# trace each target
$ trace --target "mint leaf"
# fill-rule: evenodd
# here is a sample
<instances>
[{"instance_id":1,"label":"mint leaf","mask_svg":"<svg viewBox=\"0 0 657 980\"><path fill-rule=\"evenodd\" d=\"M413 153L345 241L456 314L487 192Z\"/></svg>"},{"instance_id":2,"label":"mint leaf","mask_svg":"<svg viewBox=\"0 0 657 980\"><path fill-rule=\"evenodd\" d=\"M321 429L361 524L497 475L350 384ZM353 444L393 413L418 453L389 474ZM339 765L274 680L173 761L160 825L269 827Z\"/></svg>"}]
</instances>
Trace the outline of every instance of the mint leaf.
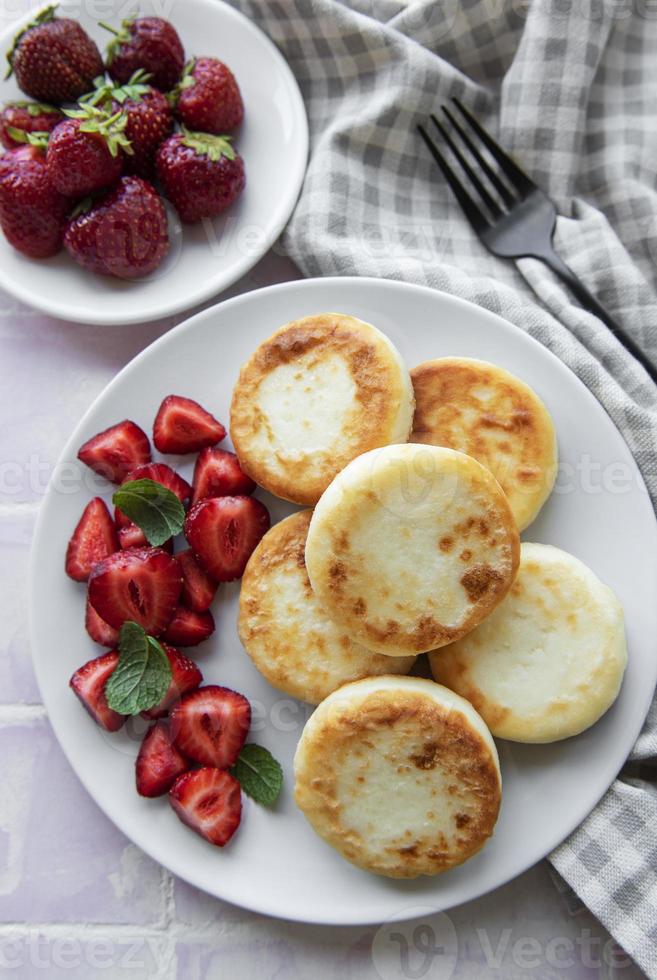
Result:
<instances>
[{"instance_id":1,"label":"mint leaf","mask_svg":"<svg viewBox=\"0 0 657 980\"><path fill-rule=\"evenodd\" d=\"M277 799L281 790L283 779L282 767L266 748L254 743L244 745L231 772L240 783L244 792L257 802L265 806L271 806Z\"/></svg>"},{"instance_id":2,"label":"mint leaf","mask_svg":"<svg viewBox=\"0 0 657 980\"><path fill-rule=\"evenodd\" d=\"M179 534L182 530L185 518L185 510L177 496L166 487L150 479L142 479L124 483L113 493L112 502L143 531L149 543L154 546L161 546L171 537Z\"/></svg>"},{"instance_id":3,"label":"mint leaf","mask_svg":"<svg viewBox=\"0 0 657 980\"><path fill-rule=\"evenodd\" d=\"M121 714L128 715L135 715L144 710L150 709L161 701L169 687L172 676L171 666L164 650L159 642L135 622L127 621L122 625L119 635L119 659L118 664L105 685L105 694L109 707Z\"/></svg>"}]
</instances>

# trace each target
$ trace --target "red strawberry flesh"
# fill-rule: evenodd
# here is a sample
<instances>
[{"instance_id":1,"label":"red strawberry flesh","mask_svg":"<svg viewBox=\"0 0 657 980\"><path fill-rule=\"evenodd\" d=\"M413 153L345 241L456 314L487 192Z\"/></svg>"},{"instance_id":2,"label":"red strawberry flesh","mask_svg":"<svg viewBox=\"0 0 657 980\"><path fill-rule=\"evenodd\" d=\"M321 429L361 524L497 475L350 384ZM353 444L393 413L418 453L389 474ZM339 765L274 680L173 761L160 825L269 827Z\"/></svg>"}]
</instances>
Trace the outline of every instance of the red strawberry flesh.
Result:
<instances>
[{"instance_id":1,"label":"red strawberry flesh","mask_svg":"<svg viewBox=\"0 0 657 980\"><path fill-rule=\"evenodd\" d=\"M111 648L117 646L119 639L119 631L105 622L101 618L87 599L85 613L85 627L92 640L104 647Z\"/></svg>"},{"instance_id":2,"label":"red strawberry flesh","mask_svg":"<svg viewBox=\"0 0 657 980\"><path fill-rule=\"evenodd\" d=\"M163 646L171 667L172 677L169 687L163 698L156 706L141 713L144 718L160 718L167 714L172 705L183 696L197 688L203 680L203 676L197 665L189 658L173 647L165 644Z\"/></svg>"},{"instance_id":3,"label":"red strawberry flesh","mask_svg":"<svg viewBox=\"0 0 657 980\"><path fill-rule=\"evenodd\" d=\"M96 472L115 483L121 483L136 466L151 461L150 444L147 435L131 420L125 420L93 436L85 442L78 452L78 458Z\"/></svg>"},{"instance_id":4,"label":"red strawberry flesh","mask_svg":"<svg viewBox=\"0 0 657 980\"><path fill-rule=\"evenodd\" d=\"M141 744L135 763L136 789L139 795L150 798L161 796L168 792L178 776L190 769L190 763L171 741L168 725L160 720L148 730Z\"/></svg>"},{"instance_id":5,"label":"red strawberry flesh","mask_svg":"<svg viewBox=\"0 0 657 980\"><path fill-rule=\"evenodd\" d=\"M210 767L205 767L185 773L177 778L169 793L170 803L180 820L198 834L216 846L224 846L231 838L239 825L241 817L241 791L239 782L229 773Z\"/></svg>"},{"instance_id":6,"label":"red strawberry flesh","mask_svg":"<svg viewBox=\"0 0 657 980\"><path fill-rule=\"evenodd\" d=\"M175 559L178 563L183 577L183 587L181 595L181 603L189 609L198 612L203 612L208 610L216 594L217 584L198 563L190 548L175 555Z\"/></svg>"},{"instance_id":7,"label":"red strawberry flesh","mask_svg":"<svg viewBox=\"0 0 657 980\"><path fill-rule=\"evenodd\" d=\"M157 636L164 632L174 615L182 587L182 577L176 561L160 547L121 551L108 557L95 566L89 578L89 601L104 621L118 629L125 621L134 621L140 625L151 635Z\"/></svg>"},{"instance_id":8,"label":"red strawberry flesh","mask_svg":"<svg viewBox=\"0 0 657 980\"><path fill-rule=\"evenodd\" d=\"M234 764L246 739L251 721L251 710L249 702L243 695L224 687L210 685L198 689L182 698L174 707L171 713L171 730L174 741L180 750L191 759L204 765L228 768Z\"/></svg>"},{"instance_id":9,"label":"red strawberry flesh","mask_svg":"<svg viewBox=\"0 0 657 980\"><path fill-rule=\"evenodd\" d=\"M216 448L207 448L202 450L197 459L194 470L192 504L196 503L200 500L208 497L249 495L255 491L256 483L241 469L237 456L233 453L227 450Z\"/></svg>"},{"instance_id":10,"label":"red strawberry flesh","mask_svg":"<svg viewBox=\"0 0 657 980\"><path fill-rule=\"evenodd\" d=\"M67 547L65 569L67 575L77 581L87 581L89 575L96 564L118 550L119 545L115 528L107 507L101 498L96 497L87 504L75 528Z\"/></svg>"},{"instance_id":11,"label":"red strawberry flesh","mask_svg":"<svg viewBox=\"0 0 657 980\"><path fill-rule=\"evenodd\" d=\"M85 708L98 724L108 731L116 731L124 724L125 716L119 714L108 706L105 694L105 685L118 663L119 655L118 651L114 650L88 662L76 671L71 678L70 686L82 703Z\"/></svg>"},{"instance_id":12,"label":"red strawberry flesh","mask_svg":"<svg viewBox=\"0 0 657 980\"><path fill-rule=\"evenodd\" d=\"M177 609L164 634L164 639L169 643L185 647L195 646L206 640L215 630L214 618L209 611L196 612L181 605Z\"/></svg>"},{"instance_id":13,"label":"red strawberry flesh","mask_svg":"<svg viewBox=\"0 0 657 980\"><path fill-rule=\"evenodd\" d=\"M197 452L222 440L226 435L226 428L196 401L182 396L170 395L164 399L159 408L154 422L153 433L153 441L159 452L181 454Z\"/></svg>"},{"instance_id":14,"label":"red strawberry flesh","mask_svg":"<svg viewBox=\"0 0 657 980\"><path fill-rule=\"evenodd\" d=\"M211 577L218 581L229 581L240 578L253 551L270 526L270 518L266 507L253 497L242 496L210 497L198 502L189 512L185 521L184 533L196 557Z\"/></svg>"}]
</instances>

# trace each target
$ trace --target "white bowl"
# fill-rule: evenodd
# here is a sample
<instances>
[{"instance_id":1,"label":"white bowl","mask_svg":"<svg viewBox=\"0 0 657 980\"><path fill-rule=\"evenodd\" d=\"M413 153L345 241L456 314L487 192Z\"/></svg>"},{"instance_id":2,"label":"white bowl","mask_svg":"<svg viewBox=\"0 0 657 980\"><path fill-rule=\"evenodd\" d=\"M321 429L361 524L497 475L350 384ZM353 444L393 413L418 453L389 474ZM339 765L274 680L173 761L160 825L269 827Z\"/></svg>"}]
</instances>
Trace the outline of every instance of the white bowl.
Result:
<instances>
[{"instance_id":1,"label":"white bowl","mask_svg":"<svg viewBox=\"0 0 657 980\"><path fill-rule=\"evenodd\" d=\"M0 285L23 302L53 316L76 321L103 324L142 322L167 316L189 308L221 292L251 268L276 240L296 204L305 171L308 148L308 127L302 98L292 73L274 44L246 17L218 0L183 0L162 5L158 0L145 0L140 5L140 15L158 15L163 10L179 32L187 56L216 56L232 67L241 89L245 105L245 119L233 142L245 161L247 186L239 201L222 216L191 226L182 226L172 207L168 207L171 249L162 266L146 279L132 282L92 274L77 266L64 251L48 260L32 260L13 249L0 233ZM60 4L58 14L78 20L103 51L111 35L98 26L93 4L74 0ZM102 19L117 26L127 10L124 0L103 0ZM14 77L0 83L0 96L3 102L26 97L19 92ZM7 52L17 31L33 17L35 10L5 32L0 40L0 52Z\"/></svg>"}]
</instances>

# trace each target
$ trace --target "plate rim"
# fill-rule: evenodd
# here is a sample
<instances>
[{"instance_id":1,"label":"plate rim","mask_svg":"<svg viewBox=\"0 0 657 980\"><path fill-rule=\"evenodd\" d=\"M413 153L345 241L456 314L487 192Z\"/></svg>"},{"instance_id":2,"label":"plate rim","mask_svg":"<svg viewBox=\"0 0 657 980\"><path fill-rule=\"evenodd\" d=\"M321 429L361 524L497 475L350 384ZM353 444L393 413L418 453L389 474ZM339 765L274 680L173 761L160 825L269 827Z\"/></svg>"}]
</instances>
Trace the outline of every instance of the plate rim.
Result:
<instances>
[{"instance_id":1,"label":"plate rim","mask_svg":"<svg viewBox=\"0 0 657 980\"><path fill-rule=\"evenodd\" d=\"M352 276L330 276L309 278L266 286L217 303L191 316L155 340L128 362L109 382L78 421L58 458L39 509L32 539L28 572L28 621L31 657L39 689L50 725L69 764L92 800L131 842L136 843L130 831L125 829L121 811L108 799L99 800L88 787L69 751L63 723L52 718L42 686L36 656L36 581L37 549L45 521L45 505L51 494L51 487L62 463L68 459L77 442L77 434L114 386L155 348L170 343L173 337L194 329L196 323L212 317L219 308L223 310L260 301L261 297L284 290L295 292L311 290L319 284L338 287L355 284L382 290L415 291L433 299L436 294L465 314L474 309L490 321L492 327L535 349L552 361L557 369L572 376L587 398L602 411L608 425L614 428L624 443L634 463L639 487L650 499L641 470L625 438L605 407L572 369L555 354L524 330L496 313L463 298L433 287L397 280ZM364 911L355 919L344 920L338 909L334 914L281 911L272 903L257 896L248 904L239 899L227 897L209 888L192 869L179 865L175 854L165 860L145 840L136 845L153 860L167 868L173 874L208 895L252 912L287 921L330 926L367 926L384 922L401 922L417 917L411 908L401 909L383 920ZM436 901L436 913L477 899L501 887L533 867L570 836L598 804L615 780L640 732L653 700L654 686L646 686L645 702L636 706L633 726L627 728L633 739L627 738L627 748L612 777L596 794L594 799L578 809L564 835L562 830L544 839L536 853L491 884L456 902L443 903L440 896L423 895L416 905L427 906ZM653 514L653 536L657 544L657 515Z\"/></svg>"},{"instance_id":2,"label":"plate rim","mask_svg":"<svg viewBox=\"0 0 657 980\"><path fill-rule=\"evenodd\" d=\"M33 309L63 321L98 326L119 326L145 324L188 311L222 293L253 268L273 246L288 222L300 195L308 164L309 148L309 125L304 101L296 77L280 50L266 33L243 13L223 0L187 0L214 11L221 10L227 16L232 17L269 49L272 59L277 63L294 106L295 126L299 127L298 139L300 150L291 169L293 175L274 220L269 225L259 244L241 257L227 277L222 277L200 286L194 294L180 301L171 300L151 309L149 313L136 319L127 312L120 314L104 314L102 302L90 318L88 310L83 315L60 301L41 297L37 290L31 291L5 272L4 266L0 262L0 287L22 303ZM19 31L32 20L39 5L10 23L0 36L0 50L5 50ZM106 277L98 276L99 283Z\"/></svg>"}]
</instances>

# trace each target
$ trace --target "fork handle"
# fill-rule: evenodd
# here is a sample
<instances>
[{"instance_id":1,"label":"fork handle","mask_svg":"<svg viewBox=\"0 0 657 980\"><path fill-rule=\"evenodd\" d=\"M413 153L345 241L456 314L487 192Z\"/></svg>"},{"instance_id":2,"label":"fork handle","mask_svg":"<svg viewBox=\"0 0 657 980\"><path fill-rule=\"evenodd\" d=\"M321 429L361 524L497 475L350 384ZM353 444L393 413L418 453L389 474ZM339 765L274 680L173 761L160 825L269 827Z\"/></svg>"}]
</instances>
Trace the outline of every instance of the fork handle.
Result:
<instances>
[{"instance_id":1,"label":"fork handle","mask_svg":"<svg viewBox=\"0 0 657 980\"><path fill-rule=\"evenodd\" d=\"M642 365L653 381L657 382L657 367L629 334L618 324L604 307L589 291L565 262L551 249L538 256L570 289L583 307L593 313L603 322L619 341Z\"/></svg>"}]
</instances>

